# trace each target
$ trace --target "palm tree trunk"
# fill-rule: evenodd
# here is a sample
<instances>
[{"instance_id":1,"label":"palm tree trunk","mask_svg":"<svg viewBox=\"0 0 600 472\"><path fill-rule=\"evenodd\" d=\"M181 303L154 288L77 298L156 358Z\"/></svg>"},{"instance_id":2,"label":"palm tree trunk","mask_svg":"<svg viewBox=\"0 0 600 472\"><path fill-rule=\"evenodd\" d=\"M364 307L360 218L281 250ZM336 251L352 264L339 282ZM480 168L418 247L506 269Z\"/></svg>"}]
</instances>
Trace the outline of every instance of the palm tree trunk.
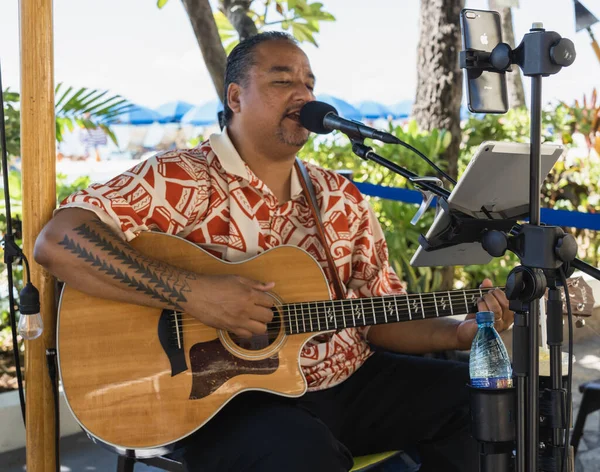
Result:
<instances>
[{"instance_id":1,"label":"palm tree trunk","mask_svg":"<svg viewBox=\"0 0 600 472\"><path fill-rule=\"evenodd\" d=\"M452 138L449 146L444 155L447 165L447 172L451 177L456 178L461 135L460 124L460 107L462 95L462 74L459 68L458 54L461 48L459 18L460 11L464 6L464 0L422 0L420 15L420 35L417 54L417 90L413 113L420 128L424 130L444 129L451 133ZM449 267L442 270L442 290L451 290L454 280L454 267Z\"/></svg>"},{"instance_id":2,"label":"palm tree trunk","mask_svg":"<svg viewBox=\"0 0 600 472\"><path fill-rule=\"evenodd\" d=\"M208 0L181 0L187 12L204 60L214 85L217 94L221 99L224 95L224 78L226 66L227 56L219 35L217 26L214 19L213 12Z\"/></svg>"}]
</instances>

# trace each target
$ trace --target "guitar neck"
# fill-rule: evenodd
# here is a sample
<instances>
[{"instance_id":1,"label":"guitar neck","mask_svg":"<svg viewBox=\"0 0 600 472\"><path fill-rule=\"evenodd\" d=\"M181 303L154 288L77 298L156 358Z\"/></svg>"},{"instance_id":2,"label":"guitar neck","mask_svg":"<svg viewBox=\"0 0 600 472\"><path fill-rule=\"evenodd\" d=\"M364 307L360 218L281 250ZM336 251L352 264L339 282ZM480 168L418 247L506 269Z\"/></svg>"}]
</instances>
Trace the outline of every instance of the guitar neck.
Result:
<instances>
[{"instance_id":1,"label":"guitar neck","mask_svg":"<svg viewBox=\"0 0 600 472\"><path fill-rule=\"evenodd\" d=\"M481 289L461 290L417 294L389 295L379 297L321 301L287 304L282 307L283 321L287 334L293 334L315 332L415 320L420 319L438 318L475 312L477 308L477 299L483 296L490 288Z\"/></svg>"}]
</instances>

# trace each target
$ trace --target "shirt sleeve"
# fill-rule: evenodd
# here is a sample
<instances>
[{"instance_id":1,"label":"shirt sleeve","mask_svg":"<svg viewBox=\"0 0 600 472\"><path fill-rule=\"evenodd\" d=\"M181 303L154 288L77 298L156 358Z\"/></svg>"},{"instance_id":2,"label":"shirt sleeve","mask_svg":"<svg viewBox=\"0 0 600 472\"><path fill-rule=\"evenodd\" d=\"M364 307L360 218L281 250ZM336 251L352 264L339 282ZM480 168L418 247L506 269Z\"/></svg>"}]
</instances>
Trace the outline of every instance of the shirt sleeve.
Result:
<instances>
[{"instance_id":1,"label":"shirt sleeve","mask_svg":"<svg viewBox=\"0 0 600 472\"><path fill-rule=\"evenodd\" d=\"M210 192L210 177L204 153L198 148L186 150L170 151L156 155L102 184L94 183L87 188L74 193L63 201L55 213L65 208L80 208L92 211L126 241L132 240L142 231L153 230L184 237L192 231L196 223L207 212Z\"/></svg>"}]
</instances>

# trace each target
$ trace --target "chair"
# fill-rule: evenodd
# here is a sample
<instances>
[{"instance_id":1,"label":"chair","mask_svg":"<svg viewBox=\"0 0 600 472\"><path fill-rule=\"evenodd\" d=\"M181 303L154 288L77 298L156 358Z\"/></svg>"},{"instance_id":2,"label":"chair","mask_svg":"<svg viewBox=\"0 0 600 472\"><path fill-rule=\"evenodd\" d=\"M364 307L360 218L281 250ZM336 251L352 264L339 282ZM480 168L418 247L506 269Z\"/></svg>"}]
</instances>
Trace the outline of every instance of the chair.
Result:
<instances>
[{"instance_id":1,"label":"chair","mask_svg":"<svg viewBox=\"0 0 600 472\"><path fill-rule=\"evenodd\" d=\"M583 435L584 426L587 415L592 413L600 409L600 379L598 380L589 382L579 385L579 391L583 393L581 404L578 413L574 429L572 434L571 445L573 446L574 452L576 455L580 440Z\"/></svg>"},{"instance_id":2,"label":"chair","mask_svg":"<svg viewBox=\"0 0 600 472\"><path fill-rule=\"evenodd\" d=\"M416 472L419 468L419 464L410 456L402 451L394 451L390 452L357 457L354 460L354 466L351 472L365 472L372 469L376 466L394 458L400 462L402 468L393 468L398 472ZM135 463L139 462L171 472L186 472L182 463L176 456L172 457L165 456L143 459L121 456L118 457L117 472L134 472Z\"/></svg>"}]
</instances>

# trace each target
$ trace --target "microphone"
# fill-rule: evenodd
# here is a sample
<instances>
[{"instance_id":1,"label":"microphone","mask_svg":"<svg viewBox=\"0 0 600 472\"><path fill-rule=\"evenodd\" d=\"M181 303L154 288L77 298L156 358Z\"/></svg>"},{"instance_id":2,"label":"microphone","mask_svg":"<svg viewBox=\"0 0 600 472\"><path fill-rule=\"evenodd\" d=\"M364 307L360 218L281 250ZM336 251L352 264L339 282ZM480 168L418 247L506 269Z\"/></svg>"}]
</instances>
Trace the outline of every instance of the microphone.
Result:
<instances>
[{"instance_id":1,"label":"microphone","mask_svg":"<svg viewBox=\"0 0 600 472\"><path fill-rule=\"evenodd\" d=\"M400 144L400 140L393 135L389 133L372 128L357 121L345 119L339 116L336 109L332 106L326 103L318 101L310 101L305 104L300 111L300 123L307 129L318 134L327 134L334 130L338 130L352 138L357 139L368 138L391 144Z\"/></svg>"}]
</instances>

